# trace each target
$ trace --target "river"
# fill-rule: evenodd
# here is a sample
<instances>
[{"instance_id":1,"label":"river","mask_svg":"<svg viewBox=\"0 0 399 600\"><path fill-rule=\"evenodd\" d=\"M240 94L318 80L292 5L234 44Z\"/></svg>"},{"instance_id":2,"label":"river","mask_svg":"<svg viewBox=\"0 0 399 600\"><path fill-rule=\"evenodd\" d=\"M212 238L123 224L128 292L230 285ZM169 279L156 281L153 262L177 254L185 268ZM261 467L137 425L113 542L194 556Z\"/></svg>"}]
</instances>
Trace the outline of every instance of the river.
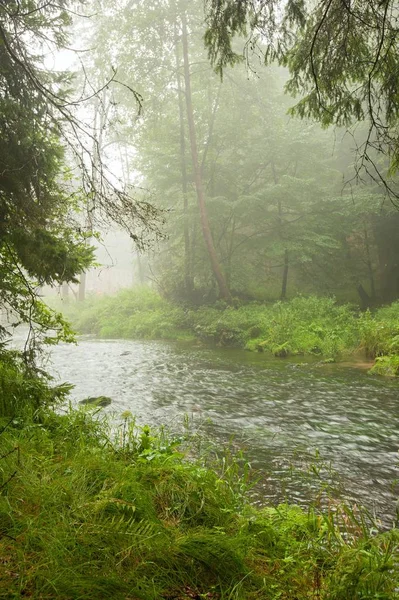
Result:
<instances>
[{"instance_id":1,"label":"river","mask_svg":"<svg viewBox=\"0 0 399 600\"><path fill-rule=\"evenodd\" d=\"M178 427L186 414L192 418L194 428L199 426L220 445L232 439L235 448L243 448L259 479L254 500L263 504L272 501L294 501L304 505L316 495L319 484L307 475L308 466L317 452L323 461L336 471L333 479L343 497L366 507L386 524L391 524L396 514L399 438L399 381L367 375L364 369L337 365L321 365L314 362L268 358L264 355L239 350L206 348L194 345L151 341L99 340L81 338L77 346L61 344L52 351L50 370L58 380L72 382L75 386L71 396L74 402L89 396L106 395L113 399L112 405L104 410L119 414L127 410L136 415L139 423L156 424L166 423L173 428ZM324 467L321 472L329 479L329 469Z\"/></svg>"}]
</instances>

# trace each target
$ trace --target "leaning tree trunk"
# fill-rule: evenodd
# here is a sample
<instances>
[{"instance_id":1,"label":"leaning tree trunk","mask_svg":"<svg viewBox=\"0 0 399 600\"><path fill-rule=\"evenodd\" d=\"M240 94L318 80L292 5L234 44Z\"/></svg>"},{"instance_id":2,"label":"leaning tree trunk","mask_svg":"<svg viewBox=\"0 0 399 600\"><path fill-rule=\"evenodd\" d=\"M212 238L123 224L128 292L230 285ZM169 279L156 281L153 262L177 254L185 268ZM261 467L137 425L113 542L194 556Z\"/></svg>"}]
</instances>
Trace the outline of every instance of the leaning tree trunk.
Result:
<instances>
[{"instance_id":1,"label":"leaning tree trunk","mask_svg":"<svg viewBox=\"0 0 399 600\"><path fill-rule=\"evenodd\" d=\"M186 144L184 118L184 101L183 96L184 92L182 86L180 70L180 61L178 43L177 24L175 21L175 36L176 58L176 70L178 94L179 115L180 129L180 147L181 169L181 179L183 198L184 230L184 251L185 255L184 266L184 270L185 290L188 297L192 294L194 287L194 283L191 269L192 263L190 254L191 254L189 229L188 214L188 182L186 160Z\"/></svg>"},{"instance_id":2,"label":"leaning tree trunk","mask_svg":"<svg viewBox=\"0 0 399 600\"><path fill-rule=\"evenodd\" d=\"M216 279L218 285L220 297L230 303L232 299L231 294L217 256L212 234L210 227L206 205L205 196L200 166L199 162L192 101L190 70L189 65L188 44L187 25L185 12L182 12L182 34L183 50L184 68L185 94L188 126L189 130L192 162L198 203L200 212L202 231L209 257L213 273Z\"/></svg>"}]
</instances>

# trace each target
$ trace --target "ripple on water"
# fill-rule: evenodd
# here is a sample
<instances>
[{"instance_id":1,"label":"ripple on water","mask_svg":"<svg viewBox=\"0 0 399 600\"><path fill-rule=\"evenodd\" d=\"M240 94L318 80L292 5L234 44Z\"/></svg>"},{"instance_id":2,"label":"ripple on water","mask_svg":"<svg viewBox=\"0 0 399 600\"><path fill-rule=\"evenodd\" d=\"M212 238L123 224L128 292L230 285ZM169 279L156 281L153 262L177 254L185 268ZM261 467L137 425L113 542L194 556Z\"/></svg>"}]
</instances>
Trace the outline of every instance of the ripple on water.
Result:
<instances>
[{"instance_id":1,"label":"ripple on water","mask_svg":"<svg viewBox=\"0 0 399 600\"><path fill-rule=\"evenodd\" d=\"M245 447L252 464L269 475L262 489L264 500L308 498L312 485L291 472L291 463L304 462L315 449L338 471L347 495L388 517L393 517L395 496L394 483L397 476L399 416L398 382L369 376L364 371L331 365L325 368L306 363L297 368L289 361L268 359L263 355L236 350L210 349L171 343L82 339L78 346L60 345L52 351L52 372L60 379L74 384L73 398L77 401L87 396L106 395L114 400L109 410L121 413L126 410L133 412L141 423L176 423L186 413L202 420L212 417L207 431L217 440L227 440L234 434L237 444Z\"/></svg>"}]
</instances>

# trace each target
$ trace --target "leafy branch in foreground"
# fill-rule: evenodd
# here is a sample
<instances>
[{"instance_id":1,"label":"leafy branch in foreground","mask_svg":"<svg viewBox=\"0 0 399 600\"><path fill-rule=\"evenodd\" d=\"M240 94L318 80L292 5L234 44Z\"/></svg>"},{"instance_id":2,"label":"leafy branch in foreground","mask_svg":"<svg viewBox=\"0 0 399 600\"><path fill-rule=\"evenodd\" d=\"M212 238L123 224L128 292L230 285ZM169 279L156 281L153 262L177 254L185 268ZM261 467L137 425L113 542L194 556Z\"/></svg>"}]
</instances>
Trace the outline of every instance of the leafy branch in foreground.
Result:
<instances>
[{"instance_id":1,"label":"leafy branch in foreground","mask_svg":"<svg viewBox=\"0 0 399 600\"><path fill-rule=\"evenodd\" d=\"M150 203L133 199L126 189L122 189L100 158L96 133L91 126L78 113L88 102L100 96L102 91L115 85L122 86L129 91L141 111L141 97L129 85L118 81L115 69L101 88L95 89L88 79L83 64L84 78L82 89L76 99L71 92L72 74L46 70L46 54L55 53L68 47L68 28L72 23L71 12L68 8L68 2L57 4L46 2L35 2L32 10L32 3L26 1L21 3L1 3L0 8L0 31L3 81L13 100L18 100L21 107L19 116L34 117L37 133L48 139L51 134L62 143L79 173L79 177L75 177L75 185L81 177L82 192L90 198L91 221L95 220L94 210L98 211L99 215L111 220L129 231L133 239L138 243L142 242L142 233L147 230L156 232L157 212ZM24 133L21 127L15 137Z\"/></svg>"},{"instance_id":2,"label":"leafy branch in foreground","mask_svg":"<svg viewBox=\"0 0 399 600\"><path fill-rule=\"evenodd\" d=\"M14 319L45 329L54 328L68 336L65 324L60 317L45 310L38 296L38 291L43 284L57 284L74 281L93 262L93 249L89 246L85 227L76 215L83 210L90 212L87 221L90 236L98 224L111 221L124 228L138 245L143 245L146 234L158 236L159 214L145 198L136 200L109 172L99 153L96 132L84 116L83 107L100 93L86 78L80 96L76 99L71 92L72 74L47 69L48 57L68 47L68 28L73 20L69 2L55 2L23 0L15 2L0 2L0 171L0 303L14 314ZM104 87L120 84L114 71ZM129 88L136 101L141 99Z\"/></svg>"}]
</instances>

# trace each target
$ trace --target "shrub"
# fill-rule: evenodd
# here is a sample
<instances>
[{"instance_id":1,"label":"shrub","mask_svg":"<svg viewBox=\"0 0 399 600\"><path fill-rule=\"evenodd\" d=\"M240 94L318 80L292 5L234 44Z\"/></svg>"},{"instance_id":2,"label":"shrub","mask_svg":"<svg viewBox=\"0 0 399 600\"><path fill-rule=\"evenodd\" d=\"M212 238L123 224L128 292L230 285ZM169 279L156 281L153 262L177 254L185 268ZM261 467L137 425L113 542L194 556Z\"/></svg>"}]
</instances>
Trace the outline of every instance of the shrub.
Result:
<instances>
[{"instance_id":1,"label":"shrub","mask_svg":"<svg viewBox=\"0 0 399 600\"><path fill-rule=\"evenodd\" d=\"M307 297L298 296L290 301L271 304L254 303L234 308L219 302L212 307L208 306L194 309L173 305L148 288L136 288L132 290L125 290L113 298L90 299L81 305L73 307L70 313L74 325L80 333L92 333L104 338L187 340L199 339L204 342L229 347L241 347L252 351L267 352L279 357L294 355L315 355L331 361L361 348L369 358L399 355L399 302L372 312L361 313L351 305L340 305L332 298L311 296ZM383 365L390 363L389 373L393 371L392 361L380 361L374 370L375 374L385 372Z\"/></svg>"},{"instance_id":2,"label":"shrub","mask_svg":"<svg viewBox=\"0 0 399 600\"><path fill-rule=\"evenodd\" d=\"M0 352L0 417L31 417L40 409L63 401L71 386L65 384L51 387L50 382L52 378L27 361L22 354L16 351L7 350L3 348Z\"/></svg>"}]
</instances>

